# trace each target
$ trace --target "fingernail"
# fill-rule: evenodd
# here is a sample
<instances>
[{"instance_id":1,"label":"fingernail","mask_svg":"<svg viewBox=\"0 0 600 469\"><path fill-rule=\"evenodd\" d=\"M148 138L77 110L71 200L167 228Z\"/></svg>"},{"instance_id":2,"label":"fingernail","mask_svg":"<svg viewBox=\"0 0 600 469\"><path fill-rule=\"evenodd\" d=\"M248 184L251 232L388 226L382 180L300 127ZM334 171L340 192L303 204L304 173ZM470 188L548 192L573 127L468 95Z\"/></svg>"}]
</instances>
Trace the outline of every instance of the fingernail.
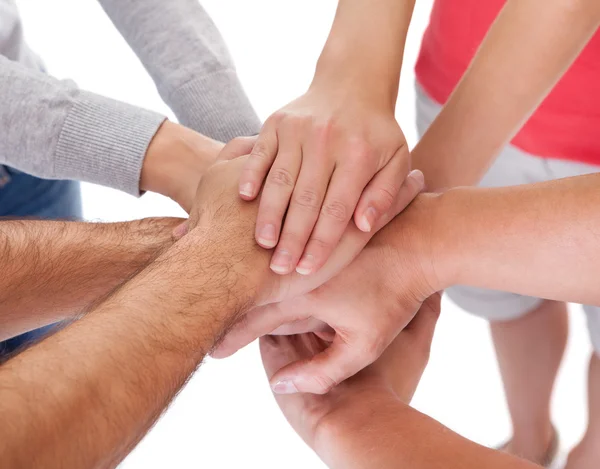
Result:
<instances>
[{"instance_id":1,"label":"fingernail","mask_svg":"<svg viewBox=\"0 0 600 469\"><path fill-rule=\"evenodd\" d=\"M276 233L275 226L271 224L266 224L268 225L263 226L261 230L259 231L258 240L259 243L264 246L270 248L274 247L276 244Z\"/></svg>"},{"instance_id":2,"label":"fingernail","mask_svg":"<svg viewBox=\"0 0 600 469\"><path fill-rule=\"evenodd\" d=\"M360 221L359 229L364 232L370 232L376 220L377 212L374 207L368 207Z\"/></svg>"},{"instance_id":3,"label":"fingernail","mask_svg":"<svg viewBox=\"0 0 600 469\"><path fill-rule=\"evenodd\" d=\"M275 252L272 259L270 268L275 272L281 274L287 274L291 269L291 257L290 252L284 249L280 249Z\"/></svg>"},{"instance_id":4,"label":"fingernail","mask_svg":"<svg viewBox=\"0 0 600 469\"><path fill-rule=\"evenodd\" d=\"M425 182L424 174L419 170L414 170L410 172L409 175L419 183L419 185L423 186Z\"/></svg>"},{"instance_id":5,"label":"fingernail","mask_svg":"<svg viewBox=\"0 0 600 469\"><path fill-rule=\"evenodd\" d=\"M302 275L309 275L314 268L314 256L310 254L305 254L296 268L296 272Z\"/></svg>"},{"instance_id":6,"label":"fingernail","mask_svg":"<svg viewBox=\"0 0 600 469\"><path fill-rule=\"evenodd\" d=\"M240 194L248 197L252 197L254 194L254 185L251 183L246 183L242 185L241 186L239 192Z\"/></svg>"},{"instance_id":7,"label":"fingernail","mask_svg":"<svg viewBox=\"0 0 600 469\"><path fill-rule=\"evenodd\" d=\"M289 380L280 380L276 384L272 386L272 391L277 394L292 394L299 393L293 381Z\"/></svg>"}]
</instances>

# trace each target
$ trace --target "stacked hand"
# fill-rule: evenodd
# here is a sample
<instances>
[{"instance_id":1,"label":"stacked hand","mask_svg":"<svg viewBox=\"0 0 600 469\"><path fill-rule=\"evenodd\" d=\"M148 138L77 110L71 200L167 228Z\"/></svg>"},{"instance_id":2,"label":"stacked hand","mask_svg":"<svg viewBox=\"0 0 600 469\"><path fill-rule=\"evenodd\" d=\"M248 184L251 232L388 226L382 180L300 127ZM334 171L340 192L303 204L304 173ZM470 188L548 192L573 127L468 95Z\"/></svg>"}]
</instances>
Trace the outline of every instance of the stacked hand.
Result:
<instances>
[{"instance_id":1,"label":"stacked hand","mask_svg":"<svg viewBox=\"0 0 600 469\"><path fill-rule=\"evenodd\" d=\"M440 295L434 295L424 303L417 314L376 362L334 388L326 395L303 394L287 395L275 395L276 401L290 424L309 446L331 467L350 467L349 455L341 448L338 440L344 437L344 433L360 429L362 424L369 424L369 419L377 411L387 415L387 409L397 407L399 403L408 404L412 398L428 360L431 343L440 308ZM293 336L268 336L260 339L260 350L267 375L271 382L279 370L299 361L307 361L320 354L331 345L320 334L307 333Z\"/></svg>"},{"instance_id":2,"label":"stacked hand","mask_svg":"<svg viewBox=\"0 0 600 469\"><path fill-rule=\"evenodd\" d=\"M334 251L353 216L356 225L364 232L370 232L392 207L410 168L410 158L404 136L394 117L394 105L384 105L368 96L359 96L354 88L346 88L337 82L332 85L318 82L313 84L307 93L271 116L266 122L246 163L239 182L239 194L246 200L255 200L262 191L255 232L257 243L268 249L275 248L271 263L272 270L281 275L295 271L307 275L319 271Z\"/></svg>"},{"instance_id":3,"label":"stacked hand","mask_svg":"<svg viewBox=\"0 0 600 469\"><path fill-rule=\"evenodd\" d=\"M426 197L417 201L399 216L394 226L385 229L373 239L353 262L334 278L308 293L250 311L225 339L213 356L220 357L228 356L259 337L273 333L284 334L315 331L322 337L333 337L329 346L309 359L292 362L272 376L272 387L276 393L308 392L323 394L375 361L412 319L423 303L440 289L435 274L424 260L429 258L427 242L418 228L417 220L424 211L427 201Z\"/></svg>"},{"instance_id":4,"label":"stacked hand","mask_svg":"<svg viewBox=\"0 0 600 469\"><path fill-rule=\"evenodd\" d=\"M305 276L294 273L284 276L271 275L268 268L269 253L256 243L253 236L261 196L258 201L248 203L237 198L239 179L252 156L231 159L241 150L249 151L253 142L249 139L234 140L224 148L216 162L207 170L199 183L189 221L176 235L181 236L189 229L211 232L213 242L231 246L225 270L234 273L248 306L255 306L238 324L216 352L215 356L227 356L253 340L292 323L309 331L319 330L322 337L332 337L329 346L310 359L291 364L274 375L272 384L275 391L282 393L303 392L324 393L375 361L412 319L424 300L436 291L428 271L422 264L420 254L424 245L418 241L420 234L411 229L412 205L402 216L402 232L393 234L404 238L404 249L391 248L384 231L369 243L372 236L410 203L423 187L423 176L417 172L411 174L400 187L388 211L382 214L369 232L360 231L353 223L347 223L340 241L323 267L311 275Z\"/></svg>"}]
</instances>

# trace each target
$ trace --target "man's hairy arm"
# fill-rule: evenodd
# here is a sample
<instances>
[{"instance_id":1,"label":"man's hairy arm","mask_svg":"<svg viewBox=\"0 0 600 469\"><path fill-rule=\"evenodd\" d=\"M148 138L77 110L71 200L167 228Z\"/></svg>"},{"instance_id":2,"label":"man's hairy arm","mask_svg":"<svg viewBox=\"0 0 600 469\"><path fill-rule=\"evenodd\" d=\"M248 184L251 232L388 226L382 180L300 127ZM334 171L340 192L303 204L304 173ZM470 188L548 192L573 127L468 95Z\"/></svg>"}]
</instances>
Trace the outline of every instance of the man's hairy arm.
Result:
<instances>
[{"instance_id":1,"label":"man's hairy arm","mask_svg":"<svg viewBox=\"0 0 600 469\"><path fill-rule=\"evenodd\" d=\"M85 311L94 301L110 292L118 285L144 267L164 249L173 244L172 233L174 228L181 220L156 218L123 223L101 224L74 222L19 220L0 221L0 262L2 273L0 277L0 339L5 339L35 328L74 316Z\"/></svg>"},{"instance_id":2,"label":"man's hairy arm","mask_svg":"<svg viewBox=\"0 0 600 469\"><path fill-rule=\"evenodd\" d=\"M239 171L231 171L240 163L235 161L214 165L200 182L190 222L191 230L140 272L79 320L5 363L0 369L0 459L7 468L103 468L116 466L143 436L221 336L249 308L256 304L269 301L277 291L277 283L268 268L268 253L256 245L252 235L257 206L240 201L235 190Z\"/></svg>"},{"instance_id":3,"label":"man's hairy arm","mask_svg":"<svg viewBox=\"0 0 600 469\"><path fill-rule=\"evenodd\" d=\"M461 185L475 185L483 176L503 146L507 144L567 70L600 25L600 3L596 0L561 0L550 2L543 0L509 0L488 33L473 61L443 109L412 153L414 166L424 172L429 190L439 190Z\"/></svg>"},{"instance_id":4,"label":"man's hairy arm","mask_svg":"<svg viewBox=\"0 0 600 469\"><path fill-rule=\"evenodd\" d=\"M199 228L191 232L82 319L17 356L0 368L0 416L4 423L0 429L0 458L7 467L83 468L114 467L142 437L213 346L223 331L252 300L256 288L266 277L268 266L263 253L238 241L225 233L226 243L219 243L222 233L206 235L207 230ZM252 266L252 276L241 269ZM244 237L251 241L251 232L244 232Z\"/></svg>"}]
</instances>

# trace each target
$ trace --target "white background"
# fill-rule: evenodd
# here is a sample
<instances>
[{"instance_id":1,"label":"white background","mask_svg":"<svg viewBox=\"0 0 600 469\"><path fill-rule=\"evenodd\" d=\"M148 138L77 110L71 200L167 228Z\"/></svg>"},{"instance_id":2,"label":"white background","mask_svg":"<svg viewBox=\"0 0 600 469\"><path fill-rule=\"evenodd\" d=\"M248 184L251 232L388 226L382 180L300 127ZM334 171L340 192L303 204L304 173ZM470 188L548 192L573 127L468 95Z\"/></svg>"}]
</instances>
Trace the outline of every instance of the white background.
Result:
<instances>
[{"instance_id":1,"label":"white background","mask_svg":"<svg viewBox=\"0 0 600 469\"><path fill-rule=\"evenodd\" d=\"M219 468L250 467L299 469L324 467L287 425L270 394L255 345L251 345L231 359L220 362L208 360L158 424L123 464L123 468ZM336 4L335 0L204 0L203 4L213 16L227 41L248 94L262 119L302 93L310 81L316 60L327 35ZM61 78L74 78L82 88L167 113L144 69L94 0L19 0L29 44L44 58L50 73ZM485 444L497 444L510 434L500 383L486 325L446 302L435 340L431 361L414 402L415 406L466 437ZM585 422L585 370L589 347L582 312L577 308L572 315L572 333L554 402L555 420L568 447L578 440ZM84 208L87 219L112 221L160 215L182 215L181 211L170 201L155 195L148 195L139 200L109 189L84 185ZM431 0L419 0L408 43L397 111L397 117L411 144L415 143L413 69L423 30L427 24Z\"/></svg>"}]
</instances>

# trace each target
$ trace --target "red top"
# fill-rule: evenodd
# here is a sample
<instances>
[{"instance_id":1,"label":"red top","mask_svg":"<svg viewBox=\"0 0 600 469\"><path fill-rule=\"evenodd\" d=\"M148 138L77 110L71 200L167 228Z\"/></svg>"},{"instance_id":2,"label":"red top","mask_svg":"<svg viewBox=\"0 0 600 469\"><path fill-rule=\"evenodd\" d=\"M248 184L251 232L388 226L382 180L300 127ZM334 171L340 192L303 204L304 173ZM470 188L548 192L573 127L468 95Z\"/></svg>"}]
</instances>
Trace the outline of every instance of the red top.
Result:
<instances>
[{"instance_id":1,"label":"red top","mask_svg":"<svg viewBox=\"0 0 600 469\"><path fill-rule=\"evenodd\" d=\"M600 165L600 32L593 38L566 74L513 140L512 144L533 155L576 161ZM436 0L431 16L429 25L425 33L419 58L416 67L417 79L427 93L439 103L445 103L465 71L489 28L506 0Z\"/></svg>"}]
</instances>

